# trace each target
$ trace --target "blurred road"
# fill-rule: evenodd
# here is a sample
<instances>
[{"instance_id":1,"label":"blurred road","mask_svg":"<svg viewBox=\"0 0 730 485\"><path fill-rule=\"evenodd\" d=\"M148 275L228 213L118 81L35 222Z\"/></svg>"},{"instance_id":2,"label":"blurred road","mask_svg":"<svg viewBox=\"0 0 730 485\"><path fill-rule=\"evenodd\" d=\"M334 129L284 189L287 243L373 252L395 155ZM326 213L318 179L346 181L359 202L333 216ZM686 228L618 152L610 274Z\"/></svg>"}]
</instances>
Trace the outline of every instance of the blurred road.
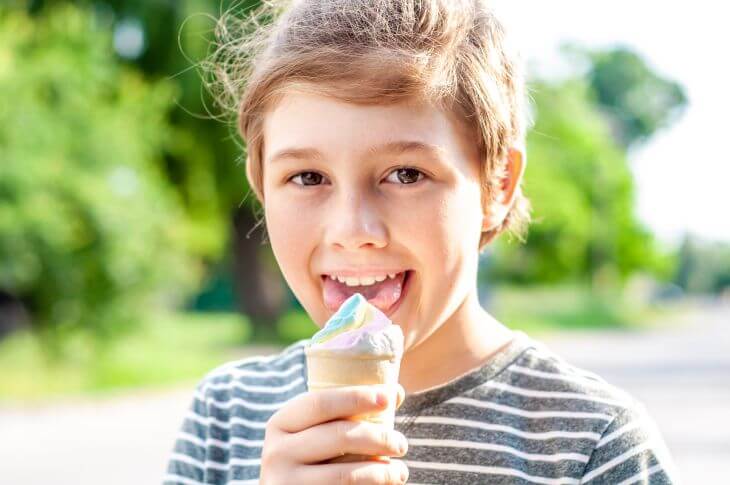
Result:
<instances>
[{"instance_id":1,"label":"blurred road","mask_svg":"<svg viewBox=\"0 0 730 485\"><path fill-rule=\"evenodd\" d=\"M721 483L730 458L730 305L708 305L669 329L637 332L607 331L558 334L540 339L571 363L597 373L612 383L625 389L644 402L661 429L686 484ZM95 400L73 401L27 409L0 407L0 475L3 485L67 484L82 485L126 485L159 484L176 433L191 397L191 387L163 392L127 394ZM276 348L251 348L246 351L253 354L271 354Z\"/></svg>"},{"instance_id":2,"label":"blurred road","mask_svg":"<svg viewBox=\"0 0 730 485\"><path fill-rule=\"evenodd\" d=\"M687 316L675 327L668 330L625 333L612 331L567 335L562 334L542 339L551 349L573 364L595 372L610 382L626 390L643 402L661 430L683 479L687 485L728 483L727 472L730 461L730 303L720 304L707 304L702 311Z\"/></svg>"}]
</instances>

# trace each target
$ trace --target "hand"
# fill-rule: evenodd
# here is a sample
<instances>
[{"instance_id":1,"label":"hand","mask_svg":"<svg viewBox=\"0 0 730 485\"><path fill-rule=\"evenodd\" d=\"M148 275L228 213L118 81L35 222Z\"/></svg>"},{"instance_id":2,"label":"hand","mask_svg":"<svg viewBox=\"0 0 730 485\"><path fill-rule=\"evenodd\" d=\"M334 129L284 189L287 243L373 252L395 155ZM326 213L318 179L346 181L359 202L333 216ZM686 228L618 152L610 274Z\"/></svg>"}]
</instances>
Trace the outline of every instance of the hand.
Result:
<instances>
[{"instance_id":1,"label":"hand","mask_svg":"<svg viewBox=\"0 0 730 485\"><path fill-rule=\"evenodd\" d=\"M376 460L346 463L322 463L347 453L377 456L404 456L407 451L407 442L403 434L379 424L347 418L381 411L387 407L386 401L376 404L376 395L380 393L389 400L396 399L396 408L402 404L405 394L401 384L393 386L381 385L364 385L318 390L304 393L291 400L270 417L267 423L262 453L260 481L262 485L296 484L361 485L402 484L408 479L408 469L401 460L380 461Z\"/></svg>"}]
</instances>

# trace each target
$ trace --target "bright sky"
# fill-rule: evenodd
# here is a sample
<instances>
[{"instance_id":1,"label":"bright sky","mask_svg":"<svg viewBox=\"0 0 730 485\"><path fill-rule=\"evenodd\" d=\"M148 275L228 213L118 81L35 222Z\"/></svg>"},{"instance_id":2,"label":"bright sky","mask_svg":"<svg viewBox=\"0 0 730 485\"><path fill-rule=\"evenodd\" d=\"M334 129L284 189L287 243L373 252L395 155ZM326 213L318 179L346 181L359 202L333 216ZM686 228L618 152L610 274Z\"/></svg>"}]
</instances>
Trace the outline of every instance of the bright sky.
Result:
<instances>
[{"instance_id":1,"label":"bright sky","mask_svg":"<svg viewBox=\"0 0 730 485\"><path fill-rule=\"evenodd\" d=\"M689 105L682 119L666 131L658 134L643 148L629 157L637 185L638 216L663 242L674 245L687 231L707 239L730 242L730 126L727 120L730 108L730 27L727 23L730 10L723 2L700 0L690 2L673 2L614 0L608 3L576 0L493 0L494 4L527 59L536 60L545 72L561 70L555 47L566 40L586 46L606 46L619 43L635 48L657 72L683 83L689 98Z\"/></svg>"}]
</instances>

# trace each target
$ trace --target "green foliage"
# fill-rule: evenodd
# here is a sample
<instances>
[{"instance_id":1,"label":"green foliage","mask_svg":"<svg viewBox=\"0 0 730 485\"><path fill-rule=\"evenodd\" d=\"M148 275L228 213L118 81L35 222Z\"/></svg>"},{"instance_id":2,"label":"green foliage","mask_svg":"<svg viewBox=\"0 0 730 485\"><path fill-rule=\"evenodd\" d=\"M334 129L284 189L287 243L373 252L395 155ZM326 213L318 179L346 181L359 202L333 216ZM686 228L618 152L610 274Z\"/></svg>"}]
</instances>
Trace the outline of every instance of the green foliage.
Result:
<instances>
[{"instance_id":1,"label":"green foliage","mask_svg":"<svg viewBox=\"0 0 730 485\"><path fill-rule=\"evenodd\" d=\"M50 365L45 359L44 350L30 332L18 332L0 343L0 401L46 398L50 396L89 393L133 387L172 385L187 381L197 381L207 372L221 364L237 358L243 353L242 345L248 341L252 331L250 322L240 314L220 313L173 314L164 312L151 314L133 330L111 342L103 353L96 352L96 343L83 333L77 334L67 340L68 358Z\"/></svg>"},{"instance_id":2,"label":"green foliage","mask_svg":"<svg viewBox=\"0 0 730 485\"><path fill-rule=\"evenodd\" d=\"M584 81L571 79L554 84L535 82L532 86L532 95L537 111L535 124L528 136L527 156L528 162L525 178L525 191L534 208L532 225L525 245L517 246L506 240L498 240L496 248L496 256L490 271L492 277L529 283L575 280L598 274L611 274L615 284L636 270L644 269L660 274L670 262L658 249L650 233L637 222L634 210L634 187L625 152L612 140L607 123L591 101L591 91Z\"/></svg>"},{"instance_id":3,"label":"green foliage","mask_svg":"<svg viewBox=\"0 0 730 485\"><path fill-rule=\"evenodd\" d=\"M181 299L196 285L200 272L189 252L191 230L178 197L167 182L159 164L164 148L176 139L165 118L177 92L171 82L148 82L114 59L109 32L97 28L90 14L66 5L32 19L17 10L0 14L0 91L7 102L0 103L0 287L21 298L31 309L34 327L52 343L69 332L84 328L103 338L132 325L152 307Z\"/></svg>"},{"instance_id":4,"label":"green foliage","mask_svg":"<svg viewBox=\"0 0 730 485\"><path fill-rule=\"evenodd\" d=\"M299 310L291 310L282 317L276 324L276 332L281 342L290 343L303 339L309 338L319 329L312 321L306 312Z\"/></svg>"},{"instance_id":5,"label":"green foliage","mask_svg":"<svg viewBox=\"0 0 730 485\"><path fill-rule=\"evenodd\" d=\"M489 310L499 320L511 328L522 330L534 335L549 334L557 330L593 330L613 328L647 328L660 322L663 326L667 321L666 317L672 314L676 316L678 308L669 308L665 305L659 308L635 300L628 295L614 288L600 293L581 285L552 284L540 286L525 286L503 285L495 288L492 298L494 305Z\"/></svg>"},{"instance_id":6,"label":"green foliage","mask_svg":"<svg viewBox=\"0 0 730 485\"><path fill-rule=\"evenodd\" d=\"M730 244L718 242L707 242L686 236L681 245L679 252L679 263L675 279L676 283L686 291L692 293L719 293L730 289Z\"/></svg>"},{"instance_id":7,"label":"green foliage","mask_svg":"<svg viewBox=\"0 0 730 485\"><path fill-rule=\"evenodd\" d=\"M623 145L627 147L651 137L656 131L671 124L681 115L687 103L687 97L682 86L676 82L662 77L652 70L638 54L626 48L614 48L609 50L586 52L591 62L591 67L587 77L596 95L598 103L602 106L615 126L617 137Z\"/></svg>"}]
</instances>

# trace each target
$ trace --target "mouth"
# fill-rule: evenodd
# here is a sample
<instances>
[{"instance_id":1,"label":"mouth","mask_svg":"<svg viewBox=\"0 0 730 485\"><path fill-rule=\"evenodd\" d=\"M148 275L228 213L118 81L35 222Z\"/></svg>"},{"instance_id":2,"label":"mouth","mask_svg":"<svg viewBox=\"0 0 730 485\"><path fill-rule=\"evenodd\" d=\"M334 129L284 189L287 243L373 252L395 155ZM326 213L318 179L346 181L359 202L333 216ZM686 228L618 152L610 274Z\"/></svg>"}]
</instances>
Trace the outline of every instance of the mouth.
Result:
<instances>
[{"instance_id":1,"label":"mouth","mask_svg":"<svg viewBox=\"0 0 730 485\"><path fill-rule=\"evenodd\" d=\"M355 293L359 293L388 317L395 313L407 295L413 270L406 270L396 274L394 278L387 278L381 282L377 282L371 285L355 286L348 286L344 283L333 279L327 275L321 275L323 285L322 290L323 300L326 308L335 313L344 301Z\"/></svg>"}]
</instances>

